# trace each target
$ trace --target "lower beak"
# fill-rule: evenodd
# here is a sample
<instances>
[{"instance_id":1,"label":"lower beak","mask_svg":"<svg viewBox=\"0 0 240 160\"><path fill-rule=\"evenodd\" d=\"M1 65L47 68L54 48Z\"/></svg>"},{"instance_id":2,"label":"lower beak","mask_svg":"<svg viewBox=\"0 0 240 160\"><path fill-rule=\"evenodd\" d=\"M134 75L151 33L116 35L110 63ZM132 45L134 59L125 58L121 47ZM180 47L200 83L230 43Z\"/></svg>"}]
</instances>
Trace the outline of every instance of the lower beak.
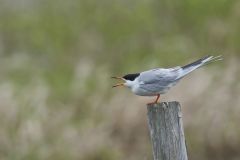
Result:
<instances>
[{"instance_id":1,"label":"lower beak","mask_svg":"<svg viewBox=\"0 0 240 160\"><path fill-rule=\"evenodd\" d=\"M124 84L123 83L119 83L117 84L111 87L114 87L112 88L120 86L124 86Z\"/></svg>"},{"instance_id":2,"label":"lower beak","mask_svg":"<svg viewBox=\"0 0 240 160\"><path fill-rule=\"evenodd\" d=\"M114 87L112 88L120 86L124 86L124 83L119 83L117 84L111 87ZM110 77L116 79L121 79L119 80L125 81L122 77Z\"/></svg>"}]
</instances>

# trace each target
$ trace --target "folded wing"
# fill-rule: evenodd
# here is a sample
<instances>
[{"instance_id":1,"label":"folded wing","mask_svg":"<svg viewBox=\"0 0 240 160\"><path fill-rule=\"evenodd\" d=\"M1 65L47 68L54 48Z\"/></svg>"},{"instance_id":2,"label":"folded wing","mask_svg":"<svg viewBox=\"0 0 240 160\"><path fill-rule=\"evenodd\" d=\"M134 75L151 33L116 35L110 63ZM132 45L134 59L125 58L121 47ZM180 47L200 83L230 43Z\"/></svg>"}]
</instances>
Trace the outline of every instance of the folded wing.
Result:
<instances>
[{"instance_id":1,"label":"folded wing","mask_svg":"<svg viewBox=\"0 0 240 160\"><path fill-rule=\"evenodd\" d=\"M178 78L181 73L182 68L180 67L173 67L175 68L170 68L166 69L160 68L154 69L147 71L141 73L138 80L140 85L139 87L145 90L152 91L150 92L155 92L164 91L168 89L177 83L178 79Z\"/></svg>"}]
</instances>

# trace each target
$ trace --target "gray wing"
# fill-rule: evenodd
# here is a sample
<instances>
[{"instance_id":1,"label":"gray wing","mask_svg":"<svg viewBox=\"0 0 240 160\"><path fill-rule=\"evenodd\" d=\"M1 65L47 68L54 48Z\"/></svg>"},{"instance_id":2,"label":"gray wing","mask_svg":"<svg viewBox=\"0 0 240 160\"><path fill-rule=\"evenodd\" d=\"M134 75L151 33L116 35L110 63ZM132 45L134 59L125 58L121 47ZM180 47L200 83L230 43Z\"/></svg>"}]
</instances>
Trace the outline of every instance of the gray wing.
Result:
<instances>
[{"instance_id":1,"label":"gray wing","mask_svg":"<svg viewBox=\"0 0 240 160\"><path fill-rule=\"evenodd\" d=\"M177 82L182 72L182 68L178 66L179 67L170 68L166 69L160 68L154 69L147 71L141 73L139 77L140 87L141 88L152 92L156 92L161 91L166 89Z\"/></svg>"}]
</instances>

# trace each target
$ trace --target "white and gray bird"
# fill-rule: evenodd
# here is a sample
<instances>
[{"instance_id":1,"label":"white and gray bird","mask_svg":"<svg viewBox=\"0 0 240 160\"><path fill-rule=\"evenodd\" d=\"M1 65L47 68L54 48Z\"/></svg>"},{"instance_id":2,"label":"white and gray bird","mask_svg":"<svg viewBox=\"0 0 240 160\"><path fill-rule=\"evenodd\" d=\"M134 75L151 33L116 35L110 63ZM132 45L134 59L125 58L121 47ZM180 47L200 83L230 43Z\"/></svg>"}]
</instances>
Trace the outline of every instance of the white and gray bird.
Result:
<instances>
[{"instance_id":1,"label":"white and gray bird","mask_svg":"<svg viewBox=\"0 0 240 160\"><path fill-rule=\"evenodd\" d=\"M139 73L127 74L122 77L113 77L111 78L118 79L125 81L123 83L119 83L113 86L114 87L121 86L125 86L129 88L134 94L141 96L157 96L156 100L153 102L148 104L150 104L157 103L160 97L160 95L166 93L170 88L174 86L184 77L188 74L196 69L212 62L222 60L222 56L221 55L217 56L207 56L198 60L194 62L181 67L179 66L171 68L158 68L145 71Z\"/></svg>"}]
</instances>

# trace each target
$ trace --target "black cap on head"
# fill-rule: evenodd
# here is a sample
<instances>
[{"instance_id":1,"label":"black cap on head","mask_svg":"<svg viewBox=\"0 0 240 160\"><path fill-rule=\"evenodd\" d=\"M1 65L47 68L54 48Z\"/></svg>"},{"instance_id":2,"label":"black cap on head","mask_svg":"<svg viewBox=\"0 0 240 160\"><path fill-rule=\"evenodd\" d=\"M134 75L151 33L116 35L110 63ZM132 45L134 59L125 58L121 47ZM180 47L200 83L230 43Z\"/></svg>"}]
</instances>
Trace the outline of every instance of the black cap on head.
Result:
<instances>
[{"instance_id":1,"label":"black cap on head","mask_svg":"<svg viewBox=\"0 0 240 160\"><path fill-rule=\"evenodd\" d=\"M122 77L127 80L133 81L141 74L139 73L135 73L133 74L128 74L124 76Z\"/></svg>"}]
</instances>

